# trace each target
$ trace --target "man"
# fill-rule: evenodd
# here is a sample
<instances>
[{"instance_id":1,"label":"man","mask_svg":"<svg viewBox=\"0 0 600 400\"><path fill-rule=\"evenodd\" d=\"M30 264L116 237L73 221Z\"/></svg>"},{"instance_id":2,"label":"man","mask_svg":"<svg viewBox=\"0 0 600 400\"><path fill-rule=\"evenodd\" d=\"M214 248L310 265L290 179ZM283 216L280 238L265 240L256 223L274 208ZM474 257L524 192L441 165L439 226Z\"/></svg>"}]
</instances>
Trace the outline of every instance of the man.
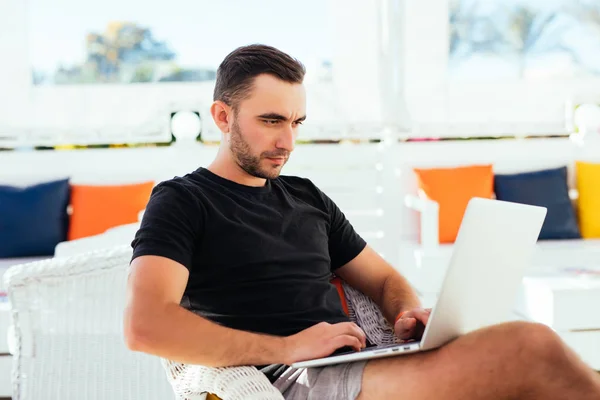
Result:
<instances>
[{"instance_id":1,"label":"man","mask_svg":"<svg viewBox=\"0 0 600 400\"><path fill-rule=\"evenodd\" d=\"M185 176L163 182L154 190L139 230L132 244L134 251L128 288L128 305L125 317L125 336L129 348L176 361L217 367L222 366L255 365L261 369L286 398L369 399L600 399L600 379L544 325L515 322L489 327L460 337L440 349L417 354L296 371L288 367L292 362L325 356L343 348L363 349L367 343L362 329L348 321L330 277L334 273L370 297L379 305L401 339L420 338L430 312L422 308L410 284L363 241L331 199L306 179L279 175L293 150L299 127L305 118L304 67L288 55L268 46L255 45L235 49L219 66L211 113L224 138L214 162Z\"/></svg>"}]
</instances>

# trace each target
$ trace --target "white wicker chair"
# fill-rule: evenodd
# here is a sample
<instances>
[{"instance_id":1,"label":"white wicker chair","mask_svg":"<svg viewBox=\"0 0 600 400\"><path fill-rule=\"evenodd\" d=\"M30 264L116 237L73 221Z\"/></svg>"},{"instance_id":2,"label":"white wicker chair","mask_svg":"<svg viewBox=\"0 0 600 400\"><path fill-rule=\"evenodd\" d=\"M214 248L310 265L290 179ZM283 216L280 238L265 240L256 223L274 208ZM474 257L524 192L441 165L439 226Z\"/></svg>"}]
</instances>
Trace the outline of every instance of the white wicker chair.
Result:
<instances>
[{"instance_id":1,"label":"white wicker chair","mask_svg":"<svg viewBox=\"0 0 600 400\"><path fill-rule=\"evenodd\" d=\"M132 253L128 245L116 248L62 258L56 258L12 267L4 274L4 282L11 306L12 324L9 334L10 349L13 356L13 400L91 400L174 399L173 392L166 379L164 370L157 358L146 354L132 352L125 346L123 336L123 318L127 269Z\"/></svg>"},{"instance_id":2,"label":"white wicker chair","mask_svg":"<svg viewBox=\"0 0 600 400\"><path fill-rule=\"evenodd\" d=\"M12 267L3 277L12 308L11 351L14 356L13 377L13 400L124 399L162 399L173 398L173 391L178 400L203 400L208 392L224 400L281 400L282 396L255 367L241 367L213 368L199 365L186 365L167 360L161 360L164 371L156 357L130 351L124 346L122 321L125 302L125 286L132 249L126 245L63 258L58 258ZM364 329L370 341L378 345L395 342L392 330L373 301L345 284L344 288L351 318Z\"/></svg>"}]
</instances>

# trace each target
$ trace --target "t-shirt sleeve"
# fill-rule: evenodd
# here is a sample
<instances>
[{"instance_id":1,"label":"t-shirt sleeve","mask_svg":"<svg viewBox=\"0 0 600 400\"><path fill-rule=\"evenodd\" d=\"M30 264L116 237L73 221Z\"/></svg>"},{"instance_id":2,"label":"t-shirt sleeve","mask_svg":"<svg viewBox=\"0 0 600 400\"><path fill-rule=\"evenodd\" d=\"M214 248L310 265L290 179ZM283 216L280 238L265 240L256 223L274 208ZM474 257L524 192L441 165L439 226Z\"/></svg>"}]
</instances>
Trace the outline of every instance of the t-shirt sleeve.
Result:
<instances>
[{"instance_id":1,"label":"t-shirt sleeve","mask_svg":"<svg viewBox=\"0 0 600 400\"><path fill-rule=\"evenodd\" d=\"M327 209L330 219L329 242L329 251L331 262L331 270L333 271L343 266L347 263L355 258L366 246L366 241L356 232L354 228L333 200L324 193L319 191Z\"/></svg>"},{"instance_id":2,"label":"t-shirt sleeve","mask_svg":"<svg viewBox=\"0 0 600 400\"><path fill-rule=\"evenodd\" d=\"M172 180L163 182L154 188L143 216L140 227L131 244L133 251L132 260L142 255L152 255L166 257L183 265L189 270L191 269L195 245L200 238L202 222L201 204L183 183Z\"/></svg>"}]
</instances>

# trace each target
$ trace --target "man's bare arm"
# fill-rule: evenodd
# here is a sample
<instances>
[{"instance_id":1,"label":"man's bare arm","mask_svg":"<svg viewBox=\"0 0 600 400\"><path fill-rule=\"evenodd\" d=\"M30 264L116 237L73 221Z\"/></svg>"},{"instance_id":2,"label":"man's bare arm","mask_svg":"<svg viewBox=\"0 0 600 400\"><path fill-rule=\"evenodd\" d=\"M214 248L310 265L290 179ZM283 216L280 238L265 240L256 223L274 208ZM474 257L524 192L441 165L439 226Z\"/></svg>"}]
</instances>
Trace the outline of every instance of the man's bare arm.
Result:
<instances>
[{"instance_id":1,"label":"man's bare arm","mask_svg":"<svg viewBox=\"0 0 600 400\"><path fill-rule=\"evenodd\" d=\"M418 296L407 280L368 245L361 253L350 262L336 270L335 273L353 287L370 297L379 307L388 321L393 324L399 312L410 310L421 306Z\"/></svg>"},{"instance_id":2,"label":"man's bare arm","mask_svg":"<svg viewBox=\"0 0 600 400\"><path fill-rule=\"evenodd\" d=\"M183 363L193 363L211 366L258 365L282 362L285 344L282 338L233 330L207 320L180 306L180 302L187 282L189 271L183 266L166 258L154 256L141 256L132 262L128 285L128 296L125 317L125 336L127 344L130 349L153 354Z\"/></svg>"},{"instance_id":3,"label":"man's bare arm","mask_svg":"<svg viewBox=\"0 0 600 400\"><path fill-rule=\"evenodd\" d=\"M178 362L217 367L226 366L277 364L290 364L296 361L324 356L343 346L364 347L365 340L363 332L354 324L346 323L332 325L322 323L287 338L258 334L227 328L207 320L179 306L188 280L188 270L182 265L167 258L155 256L140 256L132 262L130 275L128 280L127 305L124 317L124 333L127 346L132 350L151 354Z\"/></svg>"}]
</instances>

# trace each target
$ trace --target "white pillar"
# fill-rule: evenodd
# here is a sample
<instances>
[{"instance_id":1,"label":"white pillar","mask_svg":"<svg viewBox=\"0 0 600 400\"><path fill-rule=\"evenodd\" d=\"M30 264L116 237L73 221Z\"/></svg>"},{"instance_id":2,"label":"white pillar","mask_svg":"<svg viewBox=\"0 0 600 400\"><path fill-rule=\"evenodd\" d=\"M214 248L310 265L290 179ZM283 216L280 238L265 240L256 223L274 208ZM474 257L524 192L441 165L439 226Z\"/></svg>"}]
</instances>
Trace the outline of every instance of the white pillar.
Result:
<instances>
[{"instance_id":1,"label":"white pillar","mask_svg":"<svg viewBox=\"0 0 600 400\"><path fill-rule=\"evenodd\" d=\"M398 133L409 130L411 126L411 120L406 101L407 92L406 87L406 50L405 36L406 26L406 0L379 0L380 37L379 50L379 59L380 75L379 90L383 121L384 125L392 131Z\"/></svg>"},{"instance_id":2,"label":"white pillar","mask_svg":"<svg viewBox=\"0 0 600 400\"><path fill-rule=\"evenodd\" d=\"M27 0L1 0L0 5L0 127L18 124L26 118L32 81L31 68L29 64L29 59L27 33Z\"/></svg>"},{"instance_id":3,"label":"white pillar","mask_svg":"<svg viewBox=\"0 0 600 400\"><path fill-rule=\"evenodd\" d=\"M335 98L340 107L342 122L346 123L381 122L383 117L381 99L379 93L379 76L380 72L379 63L379 29L378 0L332 0L333 42L333 58L332 63Z\"/></svg>"},{"instance_id":4,"label":"white pillar","mask_svg":"<svg viewBox=\"0 0 600 400\"><path fill-rule=\"evenodd\" d=\"M333 58L333 77L336 94L343 113L344 122L359 123L366 122L388 127L394 130L410 128L410 119L405 101L404 44L404 0L332 0L332 14L334 23Z\"/></svg>"}]
</instances>

